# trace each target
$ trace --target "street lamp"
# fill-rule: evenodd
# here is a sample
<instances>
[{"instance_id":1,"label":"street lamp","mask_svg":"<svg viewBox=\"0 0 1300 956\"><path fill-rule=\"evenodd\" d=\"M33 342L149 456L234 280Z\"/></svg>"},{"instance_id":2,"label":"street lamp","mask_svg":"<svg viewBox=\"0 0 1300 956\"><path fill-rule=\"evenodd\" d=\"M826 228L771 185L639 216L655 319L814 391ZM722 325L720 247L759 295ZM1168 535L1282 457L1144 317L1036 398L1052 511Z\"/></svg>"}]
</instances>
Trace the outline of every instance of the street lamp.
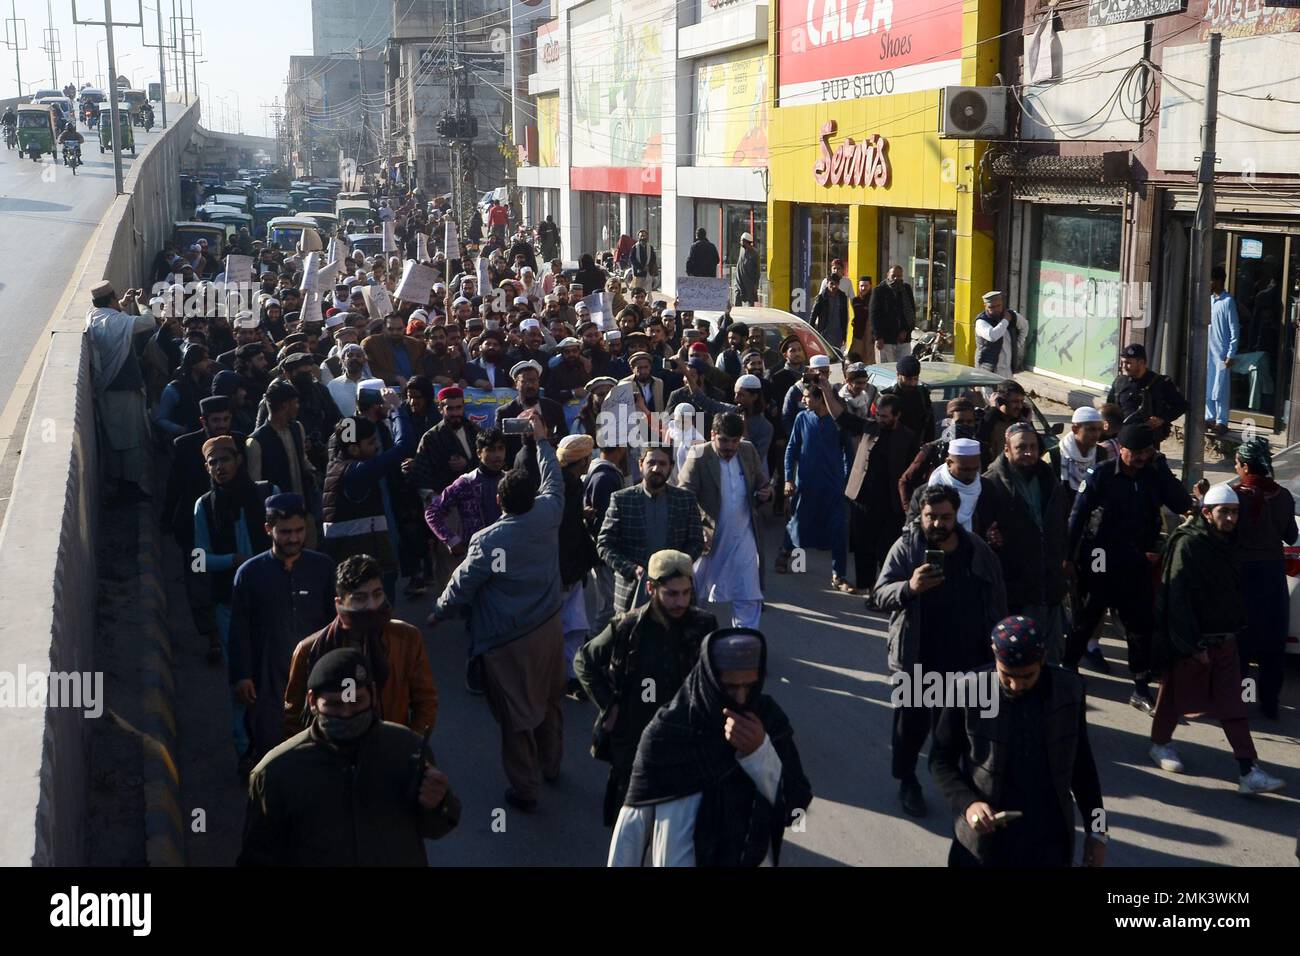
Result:
<instances>
[{"instance_id":1,"label":"street lamp","mask_svg":"<svg viewBox=\"0 0 1300 956\"><path fill-rule=\"evenodd\" d=\"M242 135L242 116L239 97L236 91L228 89L227 91L233 96L235 104L235 131Z\"/></svg>"},{"instance_id":2,"label":"street lamp","mask_svg":"<svg viewBox=\"0 0 1300 956\"><path fill-rule=\"evenodd\" d=\"M103 80L104 76L102 62L100 54L100 46L107 43L107 39L99 39L96 44L96 53L97 71L96 78L98 86L102 89L104 88Z\"/></svg>"},{"instance_id":3,"label":"street lamp","mask_svg":"<svg viewBox=\"0 0 1300 956\"><path fill-rule=\"evenodd\" d=\"M23 86L28 88L23 93L24 97L31 95L31 91L37 88L46 81L46 77L39 80L31 82L24 82Z\"/></svg>"}]
</instances>

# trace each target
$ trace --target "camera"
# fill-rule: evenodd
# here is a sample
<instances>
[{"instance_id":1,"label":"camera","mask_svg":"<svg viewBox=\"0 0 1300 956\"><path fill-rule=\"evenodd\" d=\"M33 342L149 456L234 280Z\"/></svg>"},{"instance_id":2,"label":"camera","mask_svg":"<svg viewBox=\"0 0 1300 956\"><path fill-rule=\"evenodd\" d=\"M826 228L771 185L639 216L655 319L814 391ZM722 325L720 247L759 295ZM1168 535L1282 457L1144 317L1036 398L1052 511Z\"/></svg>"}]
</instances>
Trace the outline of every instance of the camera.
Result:
<instances>
[{"instance_id":1,"label":"camera","mask_svg":"<svg viewBox=\"0 0 1300 956\"><path fill-rule=\"evenodd\" d=\"M500 422L502 430L507 436L516 436L529 435L533 433L533 425L531 419L517 418L507 418Z\"/></svg>"}]
</instances>

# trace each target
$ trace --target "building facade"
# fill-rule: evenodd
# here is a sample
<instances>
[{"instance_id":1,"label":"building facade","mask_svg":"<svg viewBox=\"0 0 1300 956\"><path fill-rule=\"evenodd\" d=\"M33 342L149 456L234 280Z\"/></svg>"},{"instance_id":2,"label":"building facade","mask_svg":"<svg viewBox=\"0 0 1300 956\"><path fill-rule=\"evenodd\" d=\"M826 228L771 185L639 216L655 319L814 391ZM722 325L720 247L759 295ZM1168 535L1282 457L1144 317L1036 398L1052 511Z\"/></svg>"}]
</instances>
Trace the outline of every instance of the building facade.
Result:
<instances>
[{"instance_id":1,"label":"building facade","mask_svg":"<svg viewBox=\"0 0 1300 956\"><path fill-rule=\"evenodd\" d=\"M382 65L378 60L350 55L336 56L291 56L285 103L285 134L287 138L288 162L296 175L339 177L339 153L364 163L376 155L383 116L384 78Z\"/></svg>"},{"instance_id":2,"label":"building facade","mask_svg":"<svg viewBox=\"0 0 1300 956\"><path fill-rule=\"evenodd\" d=\"M322 57L338 53L356 53L359 48L365 58L378 59L393 28L393 11L390 4L373 0L311 0L313 55Z\"/></svg>"}]
</instances>

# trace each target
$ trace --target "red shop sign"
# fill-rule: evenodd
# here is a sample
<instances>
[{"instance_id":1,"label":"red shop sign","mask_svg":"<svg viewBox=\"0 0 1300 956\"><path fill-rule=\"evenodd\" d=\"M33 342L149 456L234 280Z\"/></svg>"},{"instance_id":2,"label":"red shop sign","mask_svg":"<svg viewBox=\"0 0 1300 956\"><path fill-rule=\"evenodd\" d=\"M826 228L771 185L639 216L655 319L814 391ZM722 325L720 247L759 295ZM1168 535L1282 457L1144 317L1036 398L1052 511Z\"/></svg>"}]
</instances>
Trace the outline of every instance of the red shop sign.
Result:
<instances>
[{"instance_id":1,"label":"red shop sign","mask_svg":"<svg viewBox=\"0 0 1300 956\"><path fill-rule=\"evenodd\" d=\"M891 172L887 154L888 141L878 134L873 134L860 143L848 136L833 152L828 141L836 134L837 124L834 120L829 120L822 126L819 137L820 147L820 157L814 165L814 177L821 186L842 185L884 188L889 186Z\"/></svg>"}]
</instances>

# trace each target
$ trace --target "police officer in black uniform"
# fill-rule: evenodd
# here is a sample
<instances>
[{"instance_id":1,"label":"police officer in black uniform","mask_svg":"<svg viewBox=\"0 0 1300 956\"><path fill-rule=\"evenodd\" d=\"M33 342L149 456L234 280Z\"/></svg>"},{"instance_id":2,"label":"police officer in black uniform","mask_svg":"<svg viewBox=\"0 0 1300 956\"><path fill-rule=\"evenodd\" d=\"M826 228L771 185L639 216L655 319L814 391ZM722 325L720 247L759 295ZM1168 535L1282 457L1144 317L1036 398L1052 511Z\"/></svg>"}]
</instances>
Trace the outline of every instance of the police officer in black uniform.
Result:
<instances>
[{"instance_id":1,"label":"police officer in black uniform","mask_svg":"<svg viewBox=\"0 0 1300 956\"><path fill-rule=\"evenodd\" d=\"M1170 435L1171 422L1187 412L1188 403L1171 379L1150 369L1146 351L1143 345L1134 342L1121 351L1121 373L1115 378L1107 397L1107 403L1118 404L1123 412L1126 422L1146 422L1153 430L1157 447Z\"/></svg>"}]
</instances>

